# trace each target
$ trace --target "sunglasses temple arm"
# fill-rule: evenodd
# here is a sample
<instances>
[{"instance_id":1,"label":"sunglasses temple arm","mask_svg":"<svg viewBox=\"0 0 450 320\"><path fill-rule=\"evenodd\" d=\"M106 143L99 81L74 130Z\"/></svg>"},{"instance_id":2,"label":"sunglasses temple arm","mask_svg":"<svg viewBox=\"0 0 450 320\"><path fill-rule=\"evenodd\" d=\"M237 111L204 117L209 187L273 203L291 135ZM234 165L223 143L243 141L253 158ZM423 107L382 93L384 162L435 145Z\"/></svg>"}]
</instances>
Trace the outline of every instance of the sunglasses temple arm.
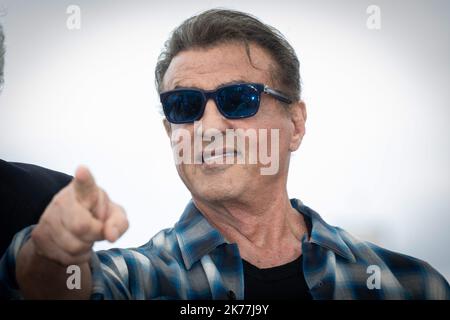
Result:
<instances>
[{"instance_id":1,"label":"sunglasses temple arm","mask_svg":"<svg viewBox=\"0 0 450 320\"><path fill-rule=\"evenodd\" d=\"M268 94L285 103L290 104L292 103L292 100L290 99L285 95L267 86L265 86L264 89L264 93Z\"/></svg>"}]
</instances>

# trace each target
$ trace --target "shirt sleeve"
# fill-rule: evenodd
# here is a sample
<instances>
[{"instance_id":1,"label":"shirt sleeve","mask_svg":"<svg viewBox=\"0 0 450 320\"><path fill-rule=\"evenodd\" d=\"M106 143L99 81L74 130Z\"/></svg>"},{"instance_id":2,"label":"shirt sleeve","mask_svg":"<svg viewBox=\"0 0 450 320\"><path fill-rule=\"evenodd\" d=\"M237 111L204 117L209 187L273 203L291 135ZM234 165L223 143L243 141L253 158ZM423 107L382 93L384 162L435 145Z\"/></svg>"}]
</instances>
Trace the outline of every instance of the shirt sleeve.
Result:
<instances>
[{"instance_id":1,"label":"shirt sleeve","mask_svg":"<svg viewBox=\"0 0 450 320\"><path fill-rule=\"evenodd\" d=\"M30 237L35 225L33 225L25 228L18 232L14 237L11 243L2 257L0 261L0 287L2 298L9 299L24 299L20 292L16 279L16 275L15 271L16 267L16 260L18 255L21 248Z\"/></svg>"},{"instance_id":2,"label":"shirt sleeve","mask_svg":"<svg viewBox=\"0 0 450 320\"><path fill-rule=\"evenodd\" d=\"M149 256L142 253L135 249L110 249L108 250L98 251L93 254L90 261L90 265L92 277L92 288L91 299L96 300L111 300L136 299L138 300L158 298L160 293L159 288L160 286L157 269L151 260Z\"/></svg>"},{"instance_id":3,"label":"shirt sleeve","mask_svg":"<svg viewBox=\"0 0 450 320\"><path fill-rule=\"evenodd\" d=\"M90 299L95 300L154 299L164 299L161 295L161 278L165 279L158 270L164 267L167 274L172 274L180 269L173 265L173 270L168 268L167 262L158 256L148 252L152 246L150 245L141 250L137 249L111 249L94 252L93 250L89 264L91 275L92 285ZM16 280L16 260L20 250L24 243L30 238L32 230L35 226L33 225L22 230L15 235L12 242L3 256L0 261L0 294L8 299L23 299ZM169 284L167 279L163 284ZM173 286L167 285L167 289ZM178 288L179 284L174 287Z\"/></svg>"},{"instance_id":4,"label":"shirt sleeve","mask_svg":"<svg viewBox=\"0 0 450 320\"><path fill-rule=\"evenodd\" d=\"M424 299L429 300L450 300L450 287L446 279L435 269L427 263L424 263L424 267L421 271L421 277L423 280Z\"/></svg>"},{"instance_id":5,"label":"shirt sleeve","mask_svg":"<svg viewBox=\"0 0 450 320\"><path fill-rule=\"evenodd\" d=\"M92 279L92 284L91 299L97 300L102 299L131 299L131 294L127 287L128 269L123 257L117 250L108 250L106 251L92 252L90 264ZM0 298L10 300L22 300L24 298L19 289L16 278L16 262L19 252L22 247L30 238L35 225L33 225L23 229L16 234L0 261Z\"/></svg>"},{"instance_id":6,"label":"shirt sleeve","mask_svg":"<svg viewBox=\"0 0 450 320\"><path fill-rule=\"evenodd\" d=\"M128 272L126 264L121 256L113 256L107 251L100 251L97 253L93 253L91 257L90 264L92 279L92 287L91 300L116 300L131 299L131 294L127 288L128 286L127 276L128 278ZM124 268L120 268L121 264Z\"/></svg>"}]
</instances>

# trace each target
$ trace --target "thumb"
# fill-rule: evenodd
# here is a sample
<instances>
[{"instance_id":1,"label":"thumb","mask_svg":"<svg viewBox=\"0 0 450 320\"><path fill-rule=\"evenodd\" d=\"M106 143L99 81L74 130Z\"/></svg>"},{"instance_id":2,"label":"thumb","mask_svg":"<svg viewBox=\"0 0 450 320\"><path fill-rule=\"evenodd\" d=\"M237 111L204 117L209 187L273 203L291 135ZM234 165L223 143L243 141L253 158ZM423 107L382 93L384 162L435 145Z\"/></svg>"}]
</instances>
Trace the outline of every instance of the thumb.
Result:
<instances>
[{"instance_id":1,"label":"thumb","mask_svg":"<svg viewBox=\"0 0 450 320\"><path fill-rule=\"evenodd\" d=\"M99 189L96 184L95 180L93 176L87 167L83 166L79 166L76 171L73 183L75 194L78 200L86 209L91 210L95 207L98 200L99 193Z\"/></svg>"}]
</instances>

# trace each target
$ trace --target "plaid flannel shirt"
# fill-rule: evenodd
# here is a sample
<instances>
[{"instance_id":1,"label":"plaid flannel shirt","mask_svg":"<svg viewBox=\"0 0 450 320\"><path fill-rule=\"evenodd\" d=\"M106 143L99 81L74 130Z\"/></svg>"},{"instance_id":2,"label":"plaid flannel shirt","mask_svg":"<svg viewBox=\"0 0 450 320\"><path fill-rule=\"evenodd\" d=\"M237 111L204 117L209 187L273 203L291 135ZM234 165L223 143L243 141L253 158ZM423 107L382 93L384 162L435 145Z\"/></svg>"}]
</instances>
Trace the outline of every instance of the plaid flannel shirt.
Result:
<instances>
[{"instance_id":1,"label":"plaid flannel shirt","mask_svg":"<svg viewBox=\"0 0 450 320\"><path fill-rule=\"evenodd\" d=\"M156 234L147 244L137 248L104 250L93 253L90 264L93 284L91 299L230 299L230 294L237 299L244 299L244 282L243 267L237 244L230 243L214 228L208 222L191 200L180 219L173 228L165 229ZM450 299L450 288L445 278L427 263L412 257L387 250L368 242L359 240L340 228L328 225L317 213L305 205L300 200L294 199L290 202L310 223L311 228L309 238L306 234L302 240L303 267L305 279L313 299ZM15 279L15 260L21 246L30 237L32 225L18 233L0 262L0 284L7 289L11 297L21 298ZM379 285L370 285L372 272L378 272Z\"/></svg>"}]
</instances>

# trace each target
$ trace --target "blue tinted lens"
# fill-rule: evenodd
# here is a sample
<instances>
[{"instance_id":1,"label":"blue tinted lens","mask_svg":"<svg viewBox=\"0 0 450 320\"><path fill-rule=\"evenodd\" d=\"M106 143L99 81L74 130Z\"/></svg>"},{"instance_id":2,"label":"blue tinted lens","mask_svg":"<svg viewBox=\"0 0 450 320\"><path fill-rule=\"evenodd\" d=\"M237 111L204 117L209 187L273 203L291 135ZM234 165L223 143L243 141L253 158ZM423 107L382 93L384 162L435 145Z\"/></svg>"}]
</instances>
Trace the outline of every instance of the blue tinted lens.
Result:
<instances>
[{"instance_id":1,"label":"blue tinted lens","mask_svg":"<svg viewBox=\"0 0 450 320\"><path fill-rule=\"evenodd\" d=\"M252 116L257 113L259 106L260 94L257 88L251 85L233 85L225 87L219 90L217 97L217 101L222 113L228 118L236 119L239 118L244 118Z\"/></svg>"},{"instance_id":2,"label":"blue tinted lens","mask_svg":"<svg viewBox=\"0 0 450 320\"><path fill-rule=\"evenodd\" d=\"M193 122L196 120L198 120L201 115L203 107L204 99L202 93L197 91L191 90L178 90L180 91L172 92L164 97L162 103L164 112L168 121L174 123L186 123Z\"/></svg>"}]
</instances>

